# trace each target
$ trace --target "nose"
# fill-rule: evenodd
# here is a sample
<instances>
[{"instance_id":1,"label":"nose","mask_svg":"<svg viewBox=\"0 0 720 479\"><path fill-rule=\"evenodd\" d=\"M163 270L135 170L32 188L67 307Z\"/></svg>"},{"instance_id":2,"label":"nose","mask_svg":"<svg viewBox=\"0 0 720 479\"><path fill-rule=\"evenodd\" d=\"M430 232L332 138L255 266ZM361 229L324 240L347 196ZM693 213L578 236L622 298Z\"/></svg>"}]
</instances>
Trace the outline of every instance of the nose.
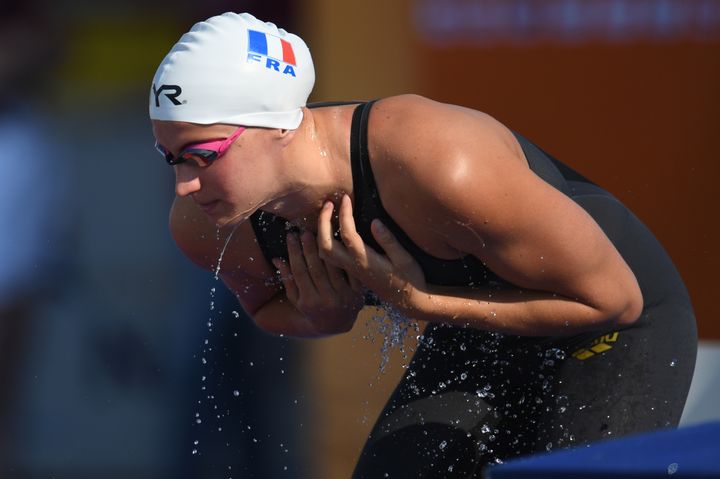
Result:
<instances>
[{"instance_id":1,"label":"nose","mask_svg":"<svg viewBox=\"0 0 720 479\"><path fill-rule=\"evenodd\" d=\"M192 169L183 164L175 166L175 191L177 196L184 197L195 193L201 189L201 185L199 177Z\"/></svg>"}]
</instances>

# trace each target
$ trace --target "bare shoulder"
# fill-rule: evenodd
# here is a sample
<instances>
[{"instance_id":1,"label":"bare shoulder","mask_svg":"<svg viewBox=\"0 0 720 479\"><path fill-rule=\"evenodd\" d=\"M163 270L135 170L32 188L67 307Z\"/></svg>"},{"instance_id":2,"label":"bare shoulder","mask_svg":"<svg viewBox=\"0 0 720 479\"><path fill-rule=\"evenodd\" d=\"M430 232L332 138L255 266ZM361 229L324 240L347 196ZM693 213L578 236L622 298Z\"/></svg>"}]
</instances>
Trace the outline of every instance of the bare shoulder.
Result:
<instances>
[{"instance_id":1,"label":"bare shoulder","mask_svg":"<svg viewBox=\"0 0 720 479\"><path fill-rule=\"evenodd\" d=\"M371 117L371 129L380 138L386 138L384 134L390 135L395 132L395 137L387 137L387 139L398 137L397 133L424 132L433 131L432 137L425 140L430 143L437 144L438 140L451 140L455 142L460 138L469 135L471 139L479 137L483 140L506 140L512 135L507 127L489 114L479 110L457 105L439 102L419 95L407 94L381 99L375 103ZM417 135L413 135L415 139L419 139Z\"/></svg>"},{"instance_id":2,"label":"bare shoulder","mask_svg":"<svg viewBox=\"0 0 720 479\"><path fill-rule=\"evenodd\" d=\"M457 203L459 195L465 197L472 191L483 191L506 170L527 169L527 164L519 144L510 130L495 118L483 112L455 105L445 104L415 95L402 95L381 100L376 103L370 116L368 139L373 171L386 210L416 241L422 243L425 229L444 229L442 222ZM476 204L484 203L485 198L475 198Z\"/></svg>"},{"instance_id":3,"label":"bare shoulder","mask_svg":"<svg viewBox=\"0 0 720 479\"><path fill-rule=\"evenodd\" d=\"M416 95L402 95L378 101L371 114L369 128L369 146L374 168L402 169L407 180L416 180L420 185L427 184L444 188L463 178L463 173L480 167L484 164L496 162L513 162L525 164L523 153L513 134L505 125L486 113L460 106L441 103Z\"/></svg>"}]
</instances>

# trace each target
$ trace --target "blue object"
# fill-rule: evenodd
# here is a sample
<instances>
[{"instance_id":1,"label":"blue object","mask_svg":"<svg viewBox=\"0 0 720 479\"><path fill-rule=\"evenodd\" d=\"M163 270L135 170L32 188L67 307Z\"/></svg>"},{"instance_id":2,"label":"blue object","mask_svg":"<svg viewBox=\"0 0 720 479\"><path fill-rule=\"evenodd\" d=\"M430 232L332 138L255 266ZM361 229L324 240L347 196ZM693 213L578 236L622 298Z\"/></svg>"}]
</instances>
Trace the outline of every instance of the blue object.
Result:
<instances>
[{"instance_id":1,"label":"blue object","mask_svg":"<svg viewBox=\"0 0 720 479\"><path fill-rule=\"evenodd\" d=\"M536 455L514 460L487 469L484 474L485 479L555 479L578 478L582 479L601 478L720 478L720 421L676 429L665 429L645 434L598 442L587 446Z\"/></svg>"}]
</instances>

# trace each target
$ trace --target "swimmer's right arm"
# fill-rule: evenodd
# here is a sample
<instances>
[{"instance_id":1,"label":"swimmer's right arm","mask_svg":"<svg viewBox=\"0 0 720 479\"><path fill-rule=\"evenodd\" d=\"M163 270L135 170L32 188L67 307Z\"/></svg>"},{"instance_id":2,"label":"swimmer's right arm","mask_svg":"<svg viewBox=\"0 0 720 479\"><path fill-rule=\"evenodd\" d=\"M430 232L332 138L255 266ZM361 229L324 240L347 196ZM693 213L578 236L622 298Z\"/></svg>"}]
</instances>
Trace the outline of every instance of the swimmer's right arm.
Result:
<instances>
[{"instance_id":1,"label":"swimmer's right arm","mask_svg":"<svg viewBox=\"0 0 720 479\"><path fill-rule=\"evenodd\" d=\"M269 333L301 338L315 338L344 333L352 328L357 314L355 313L352 318L348 317L338 319L337 317L323 316L319 319L312 319L298 310L287 297L284 291L280 291L254 311L249 303L238 295L238 300L257 326ZM224 280L229 287L234 290L234 288Z\"/></svg>"},{"instance_id":2,"label":"swimmer's right arm","mask_svg":"<svg viewBox=\"0 0 720 479\"><path fill-rule=\"evenodd\" d=\"M243 273L237 272L221 274L220 277L229 289L234 292L239 302L245 311L253 320L257 326L268 333L301 338L315 338L344 333L351 329L357 316L357 311L350 311L344 304L345 310L320 309L328 306L319 302L315 304L317 309L305 313L300 311L296 305L296 301L289 300L285 289L276 284L270 285L263 279L250 277Z\"/></svg>"},{"instance_id":3,"label":"swimmer's right arm","mask_svg":"<svg viewBox=\"0 0 720 479\"><path fill-rule=\"evenodd\" d=\"M258 327L270 333L296 337L318 337L344 333L352 328L357 314L346 311L342 313L317 310L320 305L310 306L306 314L299 311L294 302L288 299L285 288L278 284L275 270L267 262L253 260L264 257L256 243L253 229L248 223L240 224L234 233L223 258L219 276L235 295L241 305ZM224 240L223 234L227 236L227 232L221 232L219 240L216 228L189 198L176 198L170 214L170 231L177 245L184 255L203 269L214 271ZM285 271L284 278L286 282L292 275Z\"/></svg>"}]
</instances>

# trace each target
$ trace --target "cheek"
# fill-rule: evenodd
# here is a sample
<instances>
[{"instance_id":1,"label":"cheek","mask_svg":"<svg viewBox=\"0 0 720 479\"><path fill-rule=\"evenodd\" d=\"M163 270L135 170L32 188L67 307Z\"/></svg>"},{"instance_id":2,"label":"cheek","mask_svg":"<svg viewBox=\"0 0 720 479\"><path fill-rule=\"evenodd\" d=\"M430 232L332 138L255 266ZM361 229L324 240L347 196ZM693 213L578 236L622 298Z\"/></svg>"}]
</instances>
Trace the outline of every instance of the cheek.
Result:
<instances>
[{"instance_id":1,"label":"cheek","mask_svg":"<svg viewBox=\"0 0 720 479\"><path fill-rule=\"evenodd\" d=\"M215 186L226 200L237 205L255 201L263 189L256 175L248 168L240 169L228 169L219 171L214 181Z\"/></svg>"}]
</instances>

